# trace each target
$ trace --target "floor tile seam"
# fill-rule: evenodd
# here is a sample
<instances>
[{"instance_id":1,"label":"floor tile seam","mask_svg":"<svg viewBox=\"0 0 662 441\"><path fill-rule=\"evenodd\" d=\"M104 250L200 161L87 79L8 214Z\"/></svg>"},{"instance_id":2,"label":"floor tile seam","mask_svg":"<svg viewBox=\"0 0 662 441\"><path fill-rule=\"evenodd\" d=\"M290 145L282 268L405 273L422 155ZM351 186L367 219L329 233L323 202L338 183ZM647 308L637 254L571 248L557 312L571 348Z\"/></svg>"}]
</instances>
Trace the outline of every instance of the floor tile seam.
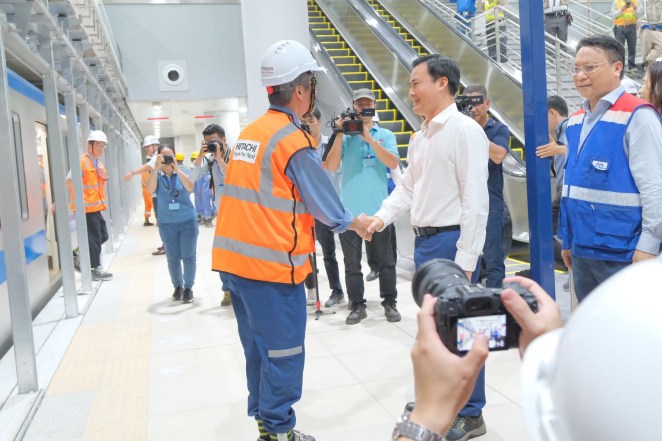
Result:
<instances>
[{"instance_id":1,"label":"floor tile seam","mask_svg":"<svg viewBox=\"0 0 662 441\"><path fill-rule=\"evenodd\" d=\"M384 412L390 416L393 417L393 416L390 411L379 398L374 395L366 386L365 383L361 383L362 388L367 391L368 394L377 402ZM407 377L398 377L390 379L386 380L382 380L385 381L389 381L396 380L399 378L409 378ZM393 421L393 424L395 424L395 420L396 416ZM404 405L407 403L403 403L403 411L404 409ZM414 397L412 397L412 402L414 399Z\"/></svg>"},{"instance_id":2,"label":"floor tile seam","mask_svg":"<svg viewBox=\"0 0 662 441\"><path fill-rule=\"evenodd\" d=\"M335 356L343 356L352 354L363 353L367 351L376 350L382 350L396 348L400 348L405 349L410 352L411 348L411 345L406 345L398 343L393 343L387 347L378 347L367 349L363 349L344 351L338 353L329 349L328 350Z\"/></svg>"},{"instance_id":3,"label":"floor tile seam","mask_svg":"<svg viewBox=\"0 0 662 441\"><path fill-rule=\"evenodd\" d=\"M351 386L356 385L361 383L360 379L354 375L353 371L346 365L332 353L329 351L331 355L325 357L333 358L342 366L344 367L351 376L357 382L350 385L345 385L339 387L342 387ZM333 388L321 389L324 390L334 389L338 388L337 386Z\"/></svg>"},{"instance_id":4,"label":"floor tile seam","mask_svg":"<svg viewBox=\"0 0 662 441\"><path fill-rule=\"evenodd\" d=\"M509 402L518 406L521 407L521 405L517 402L513 400L509 397L498 390L492 386L486 383L485 386L491 389L493 393L497 394L501 397ZM508 404L506 403L499 403L491 405L487 404L486 403L486 407L490 406L494 406L502 404Z\"/></svg>"}]
</instances>

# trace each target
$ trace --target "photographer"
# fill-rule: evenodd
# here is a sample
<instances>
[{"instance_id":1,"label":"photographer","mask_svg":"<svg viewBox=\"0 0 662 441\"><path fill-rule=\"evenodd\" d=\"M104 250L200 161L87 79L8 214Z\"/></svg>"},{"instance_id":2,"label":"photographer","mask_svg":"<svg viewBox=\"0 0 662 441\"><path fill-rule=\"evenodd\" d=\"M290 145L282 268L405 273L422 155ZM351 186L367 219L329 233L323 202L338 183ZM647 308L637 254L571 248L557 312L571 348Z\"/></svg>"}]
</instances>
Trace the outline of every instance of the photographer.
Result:
<instances>
[{"instance_id":1,"label":"photographer","mask_svg":"<svg viewBox=\"0 0 662 441\"><path fill-rule=\"evenodd\" d=\"M203 139L198 156L192 166L190 174L191 181L196 182L208 175L212 177L209 185L214 195L213 200L214 207L219 207L220 198L227 168L227 164L229 153L229 148L227 145L225 131L220 125L215 124L211 124L202 131ZM221 273L222 290L224 294L220 304L222 307L231 306L231 297L227 282L223 273ZM205 217L202 222L208 227L213 227L212 221L211 217Z\"/></svg>"},{"instance_id":2,"label":"photographer","mask_svg":"<svg viewBox=\"0 0 662 441\"><path fill-rule=\"evenodd\" d=\"M358 135L346 135L339 130L326 159L327 167L330 171L342 170L341 197L345 206L353 213L375 213L387 195L387 170L398 167L398 153L395 136L391 131L380 127L372 121L376 105L374 93L368 89L360 89L353 92L353 110L358 113L363 124L363 132ZM346 320L346 324L356 324L367 317L363 277L361 270L362 248L362 238L352 230L340 234L340 241L344 256L345 270L345 279L351 311ZM395 261L391 244L391 227L372 236L379 273L380 295L387 320L391 322L401 321L401 317L396 308L397 299ZM357 123L348 115L343 122ZM373 112L363 112L370 108Z\"/></svg>"},{"instance_id":3,"label":"photographer","mask_svg":"<svg viewBox=\"0 0 662 441\"><path fill-rule=\"evenodd\" d=\"M156 194L159 213L158 227L161 238L164 243L171 281L175 289L171 299L176 301L181 300L185 303L193 302L193 295L192 288L195 280L196 266L196 252L198 229L194 207L189 196L193 188L193 184L186 175L182 173L176 160L174 148L166 145L161 145L155 158L154 168L150 174L146 184L148 191Z\"/></svg>"},{"instance_id":4,"label":"photographer","mask_svg":"<svg viewBox=\"0 0 662 441\"><path fill-rule=\"evenodd\" d=\"M477 267L483 248L489 208L488 177L489 142L482 128L471 118L459 112L454 101L460 82L460 69L453 60L436 54L421 57L414 61L410 82L410 95L415 113L425 117L421 129L412 136L408 152L408 167L401 182L383 203L368 231L381 231L411 207L411 222L416 233L414 259L417 268L433 258L445 258L455 261L469 279L475 282L478 276ZM487 430L481 413L485 403L484 369L478 377L474 391L468 403L459 413L452 430L447 435L447 441L465 440L484 434Z\"/></svg>"}]
</instances>

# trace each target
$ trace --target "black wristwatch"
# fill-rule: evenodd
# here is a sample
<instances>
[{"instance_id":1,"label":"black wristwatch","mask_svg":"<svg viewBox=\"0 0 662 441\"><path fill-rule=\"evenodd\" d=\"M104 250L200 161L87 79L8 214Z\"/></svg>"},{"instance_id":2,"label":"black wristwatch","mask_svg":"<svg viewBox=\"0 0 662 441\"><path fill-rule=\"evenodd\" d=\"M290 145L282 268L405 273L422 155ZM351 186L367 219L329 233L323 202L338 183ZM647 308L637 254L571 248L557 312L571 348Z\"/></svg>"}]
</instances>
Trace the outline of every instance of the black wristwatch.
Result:
<instances>
[{"instance_id":1,"label":"black wristwatch","mask_svg":"<svg viewBox=\"0 0 662 441\"><path fill-rule=\"evenodd\" d=\"M444 437L420 425L409 420L409 412L405 412L398 420L394 429L392 437L392 441L396 441L401 436L414 441L444 441Z\"/></svg>"}]
</instances>

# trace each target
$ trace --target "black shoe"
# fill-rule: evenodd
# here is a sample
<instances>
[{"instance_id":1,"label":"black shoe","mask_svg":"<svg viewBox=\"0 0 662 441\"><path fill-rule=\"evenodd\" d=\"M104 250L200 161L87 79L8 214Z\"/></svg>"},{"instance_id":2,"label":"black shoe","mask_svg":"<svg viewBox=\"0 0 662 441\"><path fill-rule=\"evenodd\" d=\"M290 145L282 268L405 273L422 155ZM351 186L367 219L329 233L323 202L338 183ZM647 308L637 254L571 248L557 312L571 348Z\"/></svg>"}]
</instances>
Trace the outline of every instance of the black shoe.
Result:
<instances>
[{"instance_id":1,"label":"black shoe","mask_svg":"<svg viewBox=\"0 0 662 441\"><path fill-rule=\"evenodd\" d=\"M99 268L94 268L91 270L92 280L95 281L104 280L108 280L112 279L113 275L112 273L108 273L103 271L100 266Z\"/></svg>"},{"instance_id":2,"label":"black shoe","mask_svg":"<svg viewBox=\"0 0 662 441\"><path fill-rule=\"evenodd\" d=\"M158 247L156 251L151 254L153 255L164 255L165 253L165 251L164 246L160 246L162 247Z\"/></svg>"},{"instance_id":3,"label":"black shoe","mask_svg":"<svg viewBox=\"0 0 662 441\"><path fill-rule=\"evenodd\" d=\"M184 288L180 287L179 287L174 290L172 297L173 300L178 301L182 299Z\"/></svg>"},{"instance_id":4,"label":"black shoe","mask_svg":"<svg viewBox=\"0 0 662 441\"><path fill-rule=\"evenodd\" d=\"M150 219L146 219L143 225L146 227L148 226L152 226L155 225L148 220Z\"/></svg>"},{"instance_id":5,"label":"black shoe","mask_svg":"<svg viewBox=\"0 0 662 441\"><path fill-rule=\"evenodd\" d=\"M486 432L486 426L482 414L476 417L469 417L457 416L457 417L452 427L446 435L445 439L448 441L464 441L484 435Z\"/></svg>"},{"instance_id":6,"label":"black shoe","mask_svg":"<svg viewBox=\"0 0 662 441\"><path fill-rule=\"evenodd\" d=\"M366 281L373 281L379 278L379 272L377 271L370 271L370 272L366 277Z\"/></svg>"},{"instance_id":7,"label":"black shoe","mask_svg":"<svg viewBox=\"0 0 662 441\"><path fill-rule=\"evenodd\" d=\"M344 302L345 301L343 292L332 292L331 296L329 298L325 303L324 306L328 308Z\"/></svg>"},{"instance_id":8,"label":"black shoe","mask_svg":"<svg viewBox=\"0 0 662 441\"><path fill-rule=\"evenodd\" d=\"M78 253L79 252L74 252L73 255L73 264L76 272L81 272L80 263L80 257Z\"/></svg>"},{"instance_id":9,"label":"black shoe","mask_svg":"<svg viewBox=\"0 0 662 441\"><path fill-rule=\"evenodd\" d=\"M366 307L364 304L360 304L355 306L350 313L346 319L346 324L350 325L357 324L363 319L367 318Z\"/></svg>"},{"instance_id":10,"label":"black shoe","mask_svg":"<svg viewBox=\"0 0 662 441\"><path fill-rule=\"evenodd\" d=\"M385 316L389 322L398 322L401 320L401 316L399 312L397 310L395 305L386 304L388 305L384 305Z\"/></svg>"},{"instance_id":11,"label":"black shoe","mask_svg":"<svg viewBox=\"0 0 662 441\"><path fill-rule=\"evenodd\" d=\"M193 293L191 288L185 288L183 292L183 299L182 297L183 303L189 303L193 301Z\"/></svg>"},{"instance_id":12,"label":"black shoe","mask_svg":"<svg viewBox=\"0 0 662 441\"><path fill-rule=\"evenodd\" d=\"M347 309L351 311L352 310L354 306L354 302L350 301L348 301Z\"/></svg>"}]
</instances>

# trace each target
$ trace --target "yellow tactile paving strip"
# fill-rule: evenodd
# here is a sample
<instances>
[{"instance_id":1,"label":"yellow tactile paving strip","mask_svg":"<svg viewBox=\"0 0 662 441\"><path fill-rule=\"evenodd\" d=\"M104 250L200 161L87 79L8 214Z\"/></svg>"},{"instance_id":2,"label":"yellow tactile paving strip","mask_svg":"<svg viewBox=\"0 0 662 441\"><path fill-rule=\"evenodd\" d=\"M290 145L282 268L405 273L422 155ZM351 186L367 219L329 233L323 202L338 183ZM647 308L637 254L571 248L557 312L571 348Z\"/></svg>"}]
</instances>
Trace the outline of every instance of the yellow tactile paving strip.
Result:
<instances>
[{"instance_id":1,"label":"yellow tactile paving strip","mask_svg":"<svg viewBox=\"0 0 662 441\"><path fill-rule=\"evenodd\" d=\"M62 361L47 391L48 396L93 390L94 398L89 413L83 440L139 441L147 439L147 430L151 329L151 316L146 312L152 304L153 273L147 270L145 265L131 265L131 259L116 258L111 269L115 274L127 274L126 289L117 291L113 294L121 297L115 320L103 323L81 324ZM139 237L138 241L149 240L142 235L132 235L132 239Z\"/></svg>"}]
</instances>

